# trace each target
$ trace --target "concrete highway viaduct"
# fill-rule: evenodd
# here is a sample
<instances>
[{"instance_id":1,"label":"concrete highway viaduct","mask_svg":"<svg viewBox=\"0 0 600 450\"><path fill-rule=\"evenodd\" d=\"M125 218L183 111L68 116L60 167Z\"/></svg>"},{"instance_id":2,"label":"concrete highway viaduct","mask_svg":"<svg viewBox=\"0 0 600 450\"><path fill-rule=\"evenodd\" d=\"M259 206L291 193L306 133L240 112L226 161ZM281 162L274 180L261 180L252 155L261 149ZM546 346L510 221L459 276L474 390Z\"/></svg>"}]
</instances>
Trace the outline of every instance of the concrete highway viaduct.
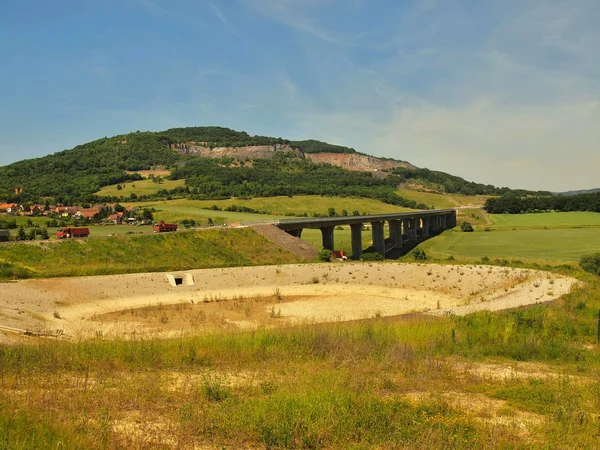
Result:
<instances>
[{"instance_id":1,"label":"concrete highway viaduct","mask_svg":"<svg viewBox=\"0 0 600 450\"><path fill-rule=\"evenodd\" d=\"M307 228L320 229L322 234L322 247L334 251L334 230L337 225L350 225L351 229L352 253L352 259L360 259L362 252L362 233L364 224L371 223L373 245L376 251L384 256L388 252L394 249L401 249L406 246L414 247L417 243L430 237L446 229L455 227L457 222L456 210L448 209L444 210L423 210L398 213L361 216L333 217L298 219L282 219L275 225L281 229L296 237L301 237L302 231ZM387 244L384 231L386 220L389 225L389 238Z\"/></svg>"}]
</instances>

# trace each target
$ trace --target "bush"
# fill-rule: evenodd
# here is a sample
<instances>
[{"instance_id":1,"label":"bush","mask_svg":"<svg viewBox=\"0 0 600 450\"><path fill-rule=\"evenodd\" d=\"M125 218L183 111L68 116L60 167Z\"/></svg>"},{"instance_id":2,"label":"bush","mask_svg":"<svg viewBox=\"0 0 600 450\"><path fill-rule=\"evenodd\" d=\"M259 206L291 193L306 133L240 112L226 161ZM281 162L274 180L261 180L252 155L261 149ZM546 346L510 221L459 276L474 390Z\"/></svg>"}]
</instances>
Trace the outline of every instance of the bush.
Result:
<instances>
[{"instance_id":1,"label":"bush","mask_svg":"<svg viewBox=\"0 0 600 450\"><path fill-rule=\"evenodd\" d=\"M584 271L598 275L600 275L600 253L594 253L596 254L585 255L581 257L580 262L580 266Z\"/></svg>"},{"instance_id":2,"label":"bush","mask_svg":"<svg viewBox=\"0 0 600 450\"><path fill-rule=\"evenodd\" d=\"M363 253L362 257L361 258L362 261L384 261L384 256L377 252L370 252L366 253Z\"/></svg>"},{"instance_id":3,"label":"bush","mask_svg":"<svg viewBox=\"0 0 600 450\"><path fill-rule=\"evenodd\" d=\"M461 231L464 232L473 232L474 230L472 225L470 222L464 221L461 225Z\"/></svg>"},{"instance_id":4,"label":"bush","mask_svg":"<svg viewBox=\"0 0 600 450\"><path fill-rule=\"evenodd\" d=\"M427 258L427 256L424 250L418 248L413 251L413 258L416 260L420 260L420 261L428 259Z\"/></svg>"},{"instance_id":5,"label":"bush","mask_svg":"<svg viewBox=\"0 0 600 450\"><path fill-rule=\"evenodd\" d=\"M318 258L320 261L329 262L331 261L331 251L327 249L323 248L318 254Z\"/></svg>"}]
</instances>

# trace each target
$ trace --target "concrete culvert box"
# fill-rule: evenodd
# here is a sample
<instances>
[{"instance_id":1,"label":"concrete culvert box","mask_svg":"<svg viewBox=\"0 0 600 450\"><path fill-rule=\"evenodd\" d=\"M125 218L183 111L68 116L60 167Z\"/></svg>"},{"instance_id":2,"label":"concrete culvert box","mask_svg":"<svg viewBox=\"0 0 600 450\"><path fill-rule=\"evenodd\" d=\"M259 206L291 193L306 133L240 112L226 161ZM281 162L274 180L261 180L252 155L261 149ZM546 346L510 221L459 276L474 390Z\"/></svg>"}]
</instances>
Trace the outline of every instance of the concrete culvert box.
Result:
<instances>
[{"instance_id":1,"label":"concrete culvert box","mask_svg":"<svg viewBox=\"0 0 600 450\"><path fill-rule=\"evenodd\" d=\"M172 287L183 286L193 286L194 282L192 274L188 273L182 274L166 274L167 279L169 283Z\"/></svg>"}]
</instances>

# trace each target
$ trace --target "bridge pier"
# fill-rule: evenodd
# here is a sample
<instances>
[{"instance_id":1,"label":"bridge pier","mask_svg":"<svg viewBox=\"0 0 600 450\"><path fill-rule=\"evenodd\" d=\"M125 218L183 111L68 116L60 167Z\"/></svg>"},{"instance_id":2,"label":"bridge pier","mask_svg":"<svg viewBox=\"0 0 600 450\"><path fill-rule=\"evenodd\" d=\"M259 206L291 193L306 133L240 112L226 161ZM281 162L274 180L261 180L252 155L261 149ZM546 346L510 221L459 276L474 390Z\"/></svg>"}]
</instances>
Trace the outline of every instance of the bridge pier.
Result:
<instances>
[{"instance_id":1,"label":"bridge pier","mask_svg":"<svg viewBox=\"0 0 600 450\"><path fill-rule=\"evenodd\" d=\"M402 229L402 220L389 220L390 237L394 245L394 249L401 249L403 244Z\"/></svg>"},{"instance_id":2,"label":"bridge pier","mask_svg":"<svg viewBox=\"0 0 600 450\"><path fill-rule=\"evenodd\" d=\"M421 219L415 218L411 219L410 218L411 232L411 238L414 242L418 242L418 227L420 220Z\"/></svg>"},{"instance_id":3,"label":"bridge pier","mask_svg":"<svg viewBox=\"0 0 600 450\"><path fill-rule=\"evenodd\" d=\"M292 236L297 238L301 238L301 236L303 229L297 229L293 230L287 230L286 232Z\"/></svg>"},{"instance_id":4,"label":"bridge pier","mask_svg":"<svg viewBox=\"0 0 600 450\"><path fill-rule=\"evenodd\" d=\"M423 238L428 238L429 236L429 230L430 222L430 218L426 217L423 217L422 220L422 224L423 228L422 235Z\"/></svg>"},{"instance_id":5,"label":"bridge pier","mask_svg":"<svg viewBox=\"0 0 600 450\"><path fill-rule=\"evenodd\" d=\"M385 222L381 221L371 222L372 228L372 235L373 245L378 253L385 256L385 241L384 226Z\"/></svg>"},{"instance_id":6,"label":"bridge pier","mask_svg":"<svg viewBox=\"0 0 600 450\"><path fill-rule=\"evenodd\" d=\"M449 214L449 228L453 228L456 227L457 223L457 214L456 209L453 213Z\"/></svg>"},{"instance_id":7,"label":"bridge pier","mask_svg":"<svg viewBox=\"0 0 600 450\"><path fill-rule=\"evenodd\" d=\"M444 210L432 210L362 216L329 217L309 219L281 219L276 226L293 236L301 237L304 228L321 230L323 248L334 251L334 227L340 225L350 225L351 231L352 255L353 259L360 259L362 254L362 228L365 223L372 223L372 229L373 247L380 253L385 255L386 243L385 226L389 224L389 247L400 249L407 246L407 241L412 241L410 247L438 233L443 229L455 227L457 221L456 210L448 209Z\"/></svg>"},{"instance_id":8,"label":"bridge pier","mask_svg":"<svg viewBox=\"0 0 600 450\"><path fill-rule=\"evenodd\" d=\"M320 228L322 235L322 240L323 248L333 251L334 249L334 226L328 226L326 227L322 227Z\"/></svg>"},{"instance_id":9,"label":"bridge pier","mask_svg":"<svg viewBox=\"0 0 600 450\"><path fill-rule=\"evenodd\" d=\"M359 224L350 224L351 230L352 254L352 260L360 260L362 253L362 231L363 223Z\"/></svg>"},{"instance_id":10,"label":"bridge pier","mask_svg":"<svg viewBox=\"0 0 600 450\"><path fill-rule=\"evenodd\" d=\"M439 216L436 216L431 218L432 222L432 230L435 234L436 233L439 231Z\"/></svg>"}]
</instances>

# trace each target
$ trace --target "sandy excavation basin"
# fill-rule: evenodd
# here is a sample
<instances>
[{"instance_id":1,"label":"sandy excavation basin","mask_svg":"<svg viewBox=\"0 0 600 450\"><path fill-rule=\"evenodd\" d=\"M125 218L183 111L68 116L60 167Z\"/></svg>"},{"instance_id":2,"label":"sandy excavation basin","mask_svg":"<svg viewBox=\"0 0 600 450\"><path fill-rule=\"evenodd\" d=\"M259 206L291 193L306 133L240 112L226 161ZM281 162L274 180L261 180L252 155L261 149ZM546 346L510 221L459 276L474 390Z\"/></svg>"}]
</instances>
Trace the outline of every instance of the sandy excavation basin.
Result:
<instances>
[{"instance_id":1,"label":"sandy excavation basin","mask_svg":"<svg viewBox=\"0 0 600 450\"><path fill-rule=\"evenodd\" d=\"M481 309L498 310L551 301L568 292L577 280L546 272L479 265L463 266L449 265L385 263L333 263L194 270L182 272L133 274L109 276L31 280L1 284L0 326L18 329L57 331L73 338L95 336L138 336L148 333L166 336L225 327L251 328L309 322L343 321L424 312L431 314L465 314ZM9 340L9 334L5 333L0 342Z\"/></svg>"}]
</instances>

